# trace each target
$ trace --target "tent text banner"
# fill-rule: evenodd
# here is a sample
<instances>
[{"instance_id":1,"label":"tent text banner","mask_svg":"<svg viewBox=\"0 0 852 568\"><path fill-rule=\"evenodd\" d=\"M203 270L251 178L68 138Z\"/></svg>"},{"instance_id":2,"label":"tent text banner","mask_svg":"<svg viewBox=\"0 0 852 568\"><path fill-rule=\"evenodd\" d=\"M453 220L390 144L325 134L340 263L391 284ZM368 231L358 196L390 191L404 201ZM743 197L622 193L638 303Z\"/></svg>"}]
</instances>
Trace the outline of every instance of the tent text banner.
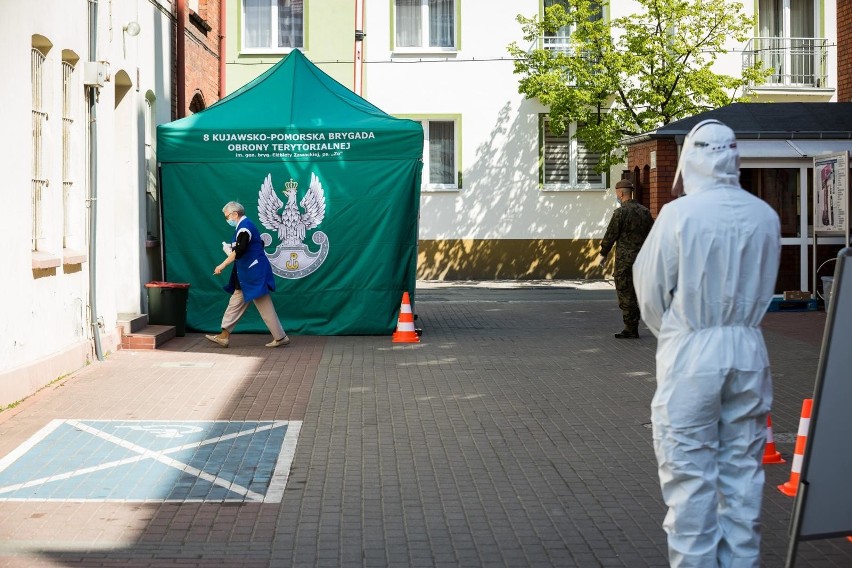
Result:
<instances>
[{"instance_id":1,"label":"tent text banner","mask_svg":"<svg viewBox=\"0 0 852 568\"><path fill-rule=\"evenodd\" d=\"M365 141L365 146L376 139L376 133L371 131L358 132L324 131L312 132L270 132L248 133L203 133L200 140L208 146L207 153L211 156L221 156L238 159L256 159L261 160L270 158L299 159L317 159L322 158L347 159L354 154L361 154L358 142Z\"/></svg>"}]
</instances>

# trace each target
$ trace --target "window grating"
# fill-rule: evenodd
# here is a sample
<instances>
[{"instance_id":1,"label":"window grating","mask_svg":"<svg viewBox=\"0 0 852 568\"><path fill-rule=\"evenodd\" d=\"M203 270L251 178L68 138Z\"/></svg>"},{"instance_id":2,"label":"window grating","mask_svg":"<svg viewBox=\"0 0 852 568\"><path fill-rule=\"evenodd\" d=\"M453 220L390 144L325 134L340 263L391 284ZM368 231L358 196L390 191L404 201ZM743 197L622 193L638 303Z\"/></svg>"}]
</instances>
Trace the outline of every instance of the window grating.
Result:
<instances>
[{"instance_id":1,"label":"window grating","mask_svg":"<svg viewBox=\"0 0 852 568\"><path fill-rule=\"evenodd\" d=\"M70 62L62 61L63 87L62 137L62 168L63 190L63 248L69 248L70 242L74 236L71 207L73 194L72 157L73 108L74 108L72 79L73 79L74 66Z\"/></svg>"},{"instance_id":2,"label":"window grating","mask_svg":"<svg viewBox=\"0 0 852 568\"><path fill-rule=\"evenodd\" d=\"M47 114L43 109L44 105L43 94L44 54L36 48L32 48L31 53L32 109L32 182L31 195L32 217L32 250L37 252L40 239L44 239L43 228L43 195L48 184L47 180L44 176L45 164L44 166L43 141Z\"/></svg>"}]
</instances>

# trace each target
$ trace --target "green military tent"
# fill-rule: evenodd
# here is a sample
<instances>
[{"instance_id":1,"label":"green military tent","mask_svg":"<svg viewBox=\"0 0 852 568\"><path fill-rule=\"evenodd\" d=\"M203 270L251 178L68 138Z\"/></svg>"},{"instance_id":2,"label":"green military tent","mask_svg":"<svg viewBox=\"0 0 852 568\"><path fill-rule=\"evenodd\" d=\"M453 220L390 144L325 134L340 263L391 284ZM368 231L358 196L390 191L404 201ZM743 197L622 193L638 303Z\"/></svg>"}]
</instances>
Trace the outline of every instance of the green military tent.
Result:
<instances>
[{"instance_id":1,"label":"green military tent","mask_svg":"<svg viewBox=\"0 0 852 568\"><path fill-rule=\"evenodd\" d=\"M414 293L423 132L418 122L392 117L342 86L295 50L264 74L200 113L157 127L157 148L162 190L163 239L166 280L190 283L186 325L190 330L217 332L228 297L222 289L231 268L216 277L212 269L224 259L222 244L234 235L222 216L222 207L231 200L242 203L260 231L275 275L277 290L271 295L287 332L321 335L389 334L395 327L403 291ZM267 332L256 310L251 307L235 331Z\"/></svg>"}]
</instances>

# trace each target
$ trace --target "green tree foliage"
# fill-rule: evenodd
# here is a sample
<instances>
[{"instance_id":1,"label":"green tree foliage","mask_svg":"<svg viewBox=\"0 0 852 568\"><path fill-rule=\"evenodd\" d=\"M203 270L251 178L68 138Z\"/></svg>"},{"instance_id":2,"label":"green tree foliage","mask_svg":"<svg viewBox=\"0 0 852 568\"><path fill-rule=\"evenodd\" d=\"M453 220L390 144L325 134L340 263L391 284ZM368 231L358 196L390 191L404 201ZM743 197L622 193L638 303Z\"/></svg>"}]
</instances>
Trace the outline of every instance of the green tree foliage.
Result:
<instances>
[{"instance_id":1,"label":"green tree foliage","mask_svg":"<svg viewBox=\"0 0 852 568\"><path fill-rule=\"evenodd\" d=\"M551 130L560 135L572 121L578 123L577 135L589 149L601 154L600 170L606 170L625 159L622 138L650 131L670 122L747 98L745 89L749 84L762 84L768 72L758 66L743 69L740 77L719 74L710 69L718 56L727 52L730 41L744 42L753 32L755 20L745 16L740 3L727 0L636 0L640 10L631 15L610 20L597 16L606 12L608 1L563 0L545 9L543 20L518 15L526 44L538 46L528 51L514 42L508 48L515 59L515 74L520 75L519 92L530 98L538 98L549 110ZM539 43L540 39L567 27L571 30L567 43L558 48L547 48Z\"/></svg>"}]
</instances>

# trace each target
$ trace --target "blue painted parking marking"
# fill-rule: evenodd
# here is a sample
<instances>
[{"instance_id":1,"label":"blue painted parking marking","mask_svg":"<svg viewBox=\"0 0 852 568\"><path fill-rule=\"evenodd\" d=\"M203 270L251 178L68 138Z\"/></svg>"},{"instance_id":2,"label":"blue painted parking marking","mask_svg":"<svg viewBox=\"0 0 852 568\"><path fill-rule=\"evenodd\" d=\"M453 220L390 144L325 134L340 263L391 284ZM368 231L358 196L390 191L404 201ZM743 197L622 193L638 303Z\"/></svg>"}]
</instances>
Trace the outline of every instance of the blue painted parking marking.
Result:
<instances>
[{"instance_id":1,"label":"blue painted parking marking","mask_svg":"<svg viewBox=\"0 0 852 568\"><path fill-rule=\"evenodd\" d=\"M282 500L301 425L301 421L154 421L54 420L0 461L0 501L38 500L43 501L203 502L254 502L277 503Z\"/></svg>"}]
</instances>

